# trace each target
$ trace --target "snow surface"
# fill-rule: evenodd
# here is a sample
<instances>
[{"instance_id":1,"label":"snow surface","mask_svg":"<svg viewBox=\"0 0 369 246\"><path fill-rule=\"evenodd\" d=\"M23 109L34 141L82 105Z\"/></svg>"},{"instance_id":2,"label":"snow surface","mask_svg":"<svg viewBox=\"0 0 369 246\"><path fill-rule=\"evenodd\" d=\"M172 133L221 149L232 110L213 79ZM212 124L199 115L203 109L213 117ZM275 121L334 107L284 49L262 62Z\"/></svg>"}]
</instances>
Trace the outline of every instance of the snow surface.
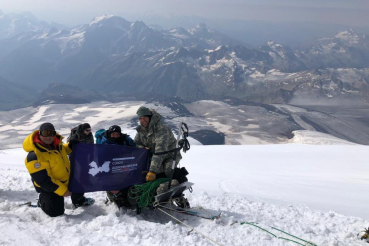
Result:
<instances>
[{"instance_id":1,"label":"snow surface","mask_svg":"<svg viewBox=\"0 0 369 246\"><path fill-rule=\"evenodd\" d=\"M183 155L182 165L190 171L189 180L194 183L194 192L185 194L193 207L202 206L214 214L217 210L223 213L217 221L204 220L196 217L174 214L173 215L213 239L220 245L297 245L273 237L255 227L248 225L232 224L237 221L259 222L262 226L273 226L319 245L339 246L368 245L355 237L358 232L369 225L369 218L367 188L369 184L368 171L368 146L354 145L329 145L280 144L275 145L223 146L193 146L189 152ZM25 151L19 149L0 150L0 245L99 245L215 245L207 239L175 221L160 211L144 210L142 214L136 215L134 211L124 210L120 212L112 205L105 205L104 191L87 194L96 199L96 203L90 207L73 209L69 197L66 201L66 216L50 218L39 209L18 205L27 201L36 201L37 196L24 165Z\"/></svg>"},{"instance_id":2,"label":"snow surface","mask_svg":"<svg viewBox=\"0 0 369 246\"><path fill-rule=\"evenodd\" d=\"M354 143L350 142L343 139L337 138L329 134L318 132L311 130L297 130L299 131L294 131L292 132L294 136L290 141L292 143L308 144L319 145L357 145ZM297 117L293 119L297 120Z\"/></svg>"}]
</instances>

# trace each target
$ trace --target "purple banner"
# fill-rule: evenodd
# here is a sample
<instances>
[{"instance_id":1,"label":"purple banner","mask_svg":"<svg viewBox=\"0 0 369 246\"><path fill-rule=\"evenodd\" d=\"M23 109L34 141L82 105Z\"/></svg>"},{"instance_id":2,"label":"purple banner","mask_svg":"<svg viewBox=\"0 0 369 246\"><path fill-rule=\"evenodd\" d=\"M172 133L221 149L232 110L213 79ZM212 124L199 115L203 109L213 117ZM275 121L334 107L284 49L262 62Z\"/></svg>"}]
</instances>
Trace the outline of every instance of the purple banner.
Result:
<instances>
[{"instance_id":1,"label":"purple banner","mask_svg":"<svg viewBox=\"0 0 369 246\"><path fill-rule=\"evenodd\" d=\"M126 188L136 184L140 184L144 183L146 174L142 173L149 170L149 151L145 149L115 145L89 144L80 143L73 146L73 151L70 157L71 167L71 173L69 185L69 190L73 193L80 193L100 191L107 191L118 190Z\"/></svg>"}]
</instances>

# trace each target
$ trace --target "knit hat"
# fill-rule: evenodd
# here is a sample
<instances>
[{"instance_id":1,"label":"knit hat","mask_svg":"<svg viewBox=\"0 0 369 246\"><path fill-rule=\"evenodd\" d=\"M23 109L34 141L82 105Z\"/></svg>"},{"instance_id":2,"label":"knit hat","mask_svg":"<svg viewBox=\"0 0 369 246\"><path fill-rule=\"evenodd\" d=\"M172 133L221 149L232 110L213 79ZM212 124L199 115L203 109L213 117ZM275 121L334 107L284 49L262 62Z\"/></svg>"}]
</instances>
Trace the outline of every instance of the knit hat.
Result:
<instances>
[{"instance_id":1,"label":"knit hat","mask_svg":"<svg viewBox=\"0 0 369 246\"><path fill-rule=\"evenodd\" d=\"M110 127L108 131L109 131L109 133L117 132L121 133L121 128L119 126L115 125L114 125Z\"/></svg>"},{"instance_id":2,"label":"knit hat","mask_svg":"<svg viewBox=\"0 0 369 246\"><path fill-rule=\"evenodd\" d=\"M89 128L91 128L90 124L86 123L82 124L82 129L83 131Z\"/></svg>"},{"instance_id":3,"label":"knit hat","mask_svg":"<svg viewBox=\"0 0 369 246\"><path fill-rule=\"evenodd\" d=\"M143 116L150 116L152 115L151 111L146 107L142 106L137 110L136 114L137 113L138 118L142 117Z\"/></svg>"},{"instance_id":4,"label":"knit hat","mask_svg":"<svg viewBox=\"0 0 369 246\"><path fill-rule=\"evenodd\" d=\"M121 128L119 126L115 125L114 125L110 127L106 133L108 135L106 135L109 140L113 141L115 140L111 138L111 134L114 132L116 132L120 133L120 137L121 135Z\"/></svg>"},{"instance_id":5,"label":"knit hat","mask_svg":"<svg viewBox=\"0 0 369 246\"><path fill-rule=\"evenodd\" d=\"M50 123L43 123L40 127L39 129L40 131L41 132L45 130L50 130L55 131L55 130L54 126Z\"/></svg>"}]
</instances>

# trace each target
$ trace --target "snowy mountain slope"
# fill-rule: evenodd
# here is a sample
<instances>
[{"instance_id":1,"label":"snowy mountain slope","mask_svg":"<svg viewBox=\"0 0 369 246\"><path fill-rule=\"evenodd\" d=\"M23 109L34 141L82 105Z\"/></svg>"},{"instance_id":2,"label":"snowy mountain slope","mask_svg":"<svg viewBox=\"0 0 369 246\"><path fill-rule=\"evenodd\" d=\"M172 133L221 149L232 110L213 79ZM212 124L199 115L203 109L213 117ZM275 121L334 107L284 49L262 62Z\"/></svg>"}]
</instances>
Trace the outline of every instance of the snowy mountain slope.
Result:
<instances>
[{"instance_id":1,"label":"snowy mountain slope","mask_svg":"<svg viewBox=\"0 0 369 246\"><path fill-rule=\"evenodd\" d=\"M222 212L221 218L214 222L184 215L172 214L190 226L210 237L220 245L277 245L296 245L273 237L255 227L233 222L257 222L270 231L272 226L319 245L340 246L367 245L356 238L356 233L368 225L367 196L363 196L368 186L366 164L367 146L319 146L288 144L282 145L237 146L194 146L184 157L182 163L190 172L189 178L194 184L194 193L185 193L193 207L203 207L214 213L218 211ZM46 244L51 245L87 245L113 245L117 244L134 245L215 245L190 229L176 222L158 210L152 211L146 210L140 215L124 210L119 213L113 205L105 205L105 192L88 193L97 201L92 207L73 209L69 197L66 201L66 215L58 218L49 218L39 209L18 205L28 201L35 202L37 197L23 162L26 154L22 149L1 150L0 157L0 223L2 235L0 245L13 245L26 242L30 245ZM280 236L286 236L275 231L271 231Z\"/></svg>"},{"instance_id":2,"label":"snowy mountain slope","mask_svg":"<svg viewBox=\"0 0 369 246\"><path fill-rule=\"evenodd\" d=\"M70 78L69 83L80 84L80 86L98 90L105 93L118 90L130 94L146 92L174 96L191 101L211 98L215 96L225 96L236 97L248 101L267 103L288 103L296 98L306 99L305 104L314 103L320 101L324 104L330 101L350 101L365 102L369 96L369 89L367 69L326 69L310 70L293 73L286 73L281 70L273 69L273 59L267 54L240 46L232 47L220 46L215 49L202 51L196 49L174 48L162 51L136 53L122 57L117 57L106 61L88 70L81 71ZM351 74L348 79L340 74Z\"/></svg>"},{"instance_id":3,"label":"snowy mountain slope","mask_svg":"<svg viewBox=\"0 0 369 246\"><path fill-rule=\"evenodd\" d=\"M0 78L0 88L1 86L0 95L0 110L8 110L16 108L23 107L30 105L35 99L35 97L36 91L31 88L27 86L27 87L23 85L11 82L1 77ZM14 101L15 97L18 100Z\"/></svg>"},{"instance_id":4,"label":"snowy mountain slope","mask_svg":"<svg viewBox=\"0 0 369 246\"><path fill-rule=\"evenodd\" d=\"M300 130L298 131L294 131L292 132L293 136L290 140L291 143L307 144L318 145L353 145L354 143L338 138L332 136L332 135L314 131L308 130Z\"/></svg>"},{"instance_id":5,"label":"snowy mountain slope","mask_svg":"<svg viewBox=\"0 0 369 246\"><path fill-rule=\"evenodd\" d=\"M311 68L325 67L338 68L364 68L368 67L369 57L369 38L365 35L361 35L356 33L351 29L337 33L334 37L332 37L319 39L311 44L307 44L301 49L296 51L297 54L306 65Z\"/></svg>"},{"instance_id":6,"label":"snowy mountain slope","mask_svg":"<svg viewBox=\"0 0 369 246\"><path fill-rule=\"evenodd\" d=\"M287 143L294 136L293 131L307 130L312 131L322 137L319 133L325 133L340 139L360 144L369 144L369 131L367 123L369 118L369 108L351 107L312 107L308 108L299 106L254 104L228 99L221 101L204 100L191 103L154 100L150 101L148 96L140 101L128 101L115 103L109 102L98 102L79 104L49 104L36 107L30 107L9 111L0 111L0 149L14 148L18 146L29 133L39 127L43 122L48 121L52 122L63 136L67 136L71 128L84 122L90 123L94 131L116 124L120 125L129 134L134 134L138 122L136 112L139 106L146 105L155 109L162 115L167 123L176 131L179 122L184 121L189 125L192 137L204 144L225 144L229 145ZM52 100L61 100L65 97L60 97Z\"/></svg>"},{"instance_id":7,"label":"snowy mountain slope","mask_svg":"<svg viewBox=\"0 0 369 246\"><path fill-rule=\"evenodd\" d=\"M308 69L306 65L295 55L293 50L288 47L286 47L273 41L268 42L260 48L262 50L266 52L272 57L274 62L273 66L278 69L283 71L294 72L300 71Z\"/></svg>"},{"instance_id":8,"label":"snowy mountain slope","mask_svg":"<svg viewBox=\"0 0 369 246\"><path fill-rule=\"evenodd\" d=\"M0 12L0 40L3 39L9 38L21 33L32 32L41 32L54 26L53 25L41 20L37 19L33 14L29 12L17 13L7 13L7 14Z\"/></svg>"}]
</instances>

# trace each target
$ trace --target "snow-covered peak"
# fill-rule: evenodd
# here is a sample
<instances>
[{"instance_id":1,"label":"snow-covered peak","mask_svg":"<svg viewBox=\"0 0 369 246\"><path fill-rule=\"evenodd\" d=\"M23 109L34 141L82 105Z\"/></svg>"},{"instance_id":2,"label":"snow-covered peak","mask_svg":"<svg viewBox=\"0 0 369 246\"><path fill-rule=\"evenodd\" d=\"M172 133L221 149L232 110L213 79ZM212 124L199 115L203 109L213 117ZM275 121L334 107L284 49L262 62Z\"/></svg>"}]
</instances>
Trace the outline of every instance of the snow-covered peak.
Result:
<instances>
[{"instance_id":1,"label":"snow-covered peak","mask_svg":"<svg viewBox=\"0 0 369 246\"><path fill-rule=\"evenodd\" d=\"M195 27L198 29L205 29L206 28L207 29L208 28L206 24L203 22L201 23L200 23Z\"/></svg>"},{"instance_id":2,"label":"snow-covered peak","mask_svg":"<svg viewBox=\"0 0 369 246\"><path fill-rule=\"evenodd\" d=\"M35 17L32 13L28 12L23 12L21 13L17 13L3 14L5 13L0 14L0 39L9 38L21 33L32 32L43 32L53 26L48 23L40 20Z\"/></svg>"},{"instance_id":3,"label":"snow-covered peak","mask_svg":"<svg viewBox=\"0 0 369 246\"><path fill-rule=\"evenodd\" d=\"M175 27L169 30L170 33L187 34L186 35L188 34L188 31L182 27Z\"/></svg>"},{"instance_id":4,"label":"snow-covered peak","mask_svg":"<svg viewBox=\"0 0 369 246\"><path fill-rule=\"evenodd\" d=\"M264 47L261 48L265 50L266 51L268 51L270 56L274 58L275 58L276 55L285 59L286 57L287 59L287 51L284 46L280 44L275 42L276 41L269 40Z\"/></svg>"},{"instance_id":5,"label":"snow-covered peak","mask_svg":"<svg viewBox=\"0 0 369 246\"><path fill-rule=\"evenodd\" d=\"M144 28L148 26L142 21L135 21L135 22L131 24L131 28Z\"/></svg>"},{"instance_id":6,"label":"snow-covered peak","mask_svg":"<svg viewBox=\"0 0 369 246\"><path fill-rule=\"evenodd\" d=\"M279 44L274 41L271 40L267 42L267 44L270 48L275 49L279 48L283 48L283 45Z\"/></svg>"},{"instance_id":7,"label":"snow-covered peak","mask_svg":"<svg viewBox=\"0 0 369 246\"><path fill-rule=\"evenodd\" d=\"M214 50L217 51L221 50L224 46L225 45L221 45L219 46Z\"/></svg>"},{"instance_id":8,"label":"snow-covered peak","mask_svg":"<svg viewBox=\"0 0 369 246\"><path fill-rule=\"evenodd\" d=\"M105 14L94 18L90 23L89 25L92 26L97 24L100 23L100 22L108 19L114 17L114 15L107 15Z\"/></svg>"},{"instance_id":9,"label":"snow-covered peak","mask_svg":"<svg viewBox=\"0 0 369 246\"><path fill-rule=\"evenodd\" d=\"M38 21L38 18L34 16L31 12L27 11L26 12L22 12L20 15L23 17L33 21Z\"/></svg>"},{"instance_id":10,"label":"snow-covered peak","mask_svg":"<svg viewBox=\"0 0 369 246\"><path fill-rule=\"evenodd\" d=\"M185 29L181 27L173 27L175 28L167 29L168 33L169 34L176 38L183 39L189 39L191 36L191 34Z\"/></svg>"},{"instance_id":11,"label":"snow-covered peak","mask_svg":"<svg viewBox=\"0 0 369 246\"><path fill-rule=\"evenodd\" d=\"M349 43L350 44L355 44L359 43L359 35L357 35L350 27L350 29L339 33L335 35L335 38L341 39L341 40Z\"/></svg>"},{"instance_id":12,"label":"snow-covered peak","mask_svg":"<svg viewBox=\"0 0 369 246\"><path fill-rule=\"evenodd\" d=\"M189 31L192 35L197 34L206 34L213 33L213 31L207 27L208 26L204 23L199 23L196 27L189 30Z\"/></svg>"},{"instance_id":13,"label":"snow-covered peak","mask_svg":"<svg viewBox=\"0 0 369 246\"><path fill-rule=\"evenodd\" d=\"M212 53L216 52L217 53L223 53L227 52L227 46L225 45L221 45L217 47L213 50L207 50L208 53Z\"/></svg>"},{"instance_id":14,"label":"snow-covered peak","mask_svg":"<svg viewBox=\"0 0 369 246\"><path fill-rule=\"evenodd\" d=\"M41 22L46 23L46 22L41 21L30 12L26 11L28 12L16 13L3 14L7 19L12 21L13 22L29 22L26 24L30 25L33 25L41 23Z\"/></svg>"}]
</instances>

